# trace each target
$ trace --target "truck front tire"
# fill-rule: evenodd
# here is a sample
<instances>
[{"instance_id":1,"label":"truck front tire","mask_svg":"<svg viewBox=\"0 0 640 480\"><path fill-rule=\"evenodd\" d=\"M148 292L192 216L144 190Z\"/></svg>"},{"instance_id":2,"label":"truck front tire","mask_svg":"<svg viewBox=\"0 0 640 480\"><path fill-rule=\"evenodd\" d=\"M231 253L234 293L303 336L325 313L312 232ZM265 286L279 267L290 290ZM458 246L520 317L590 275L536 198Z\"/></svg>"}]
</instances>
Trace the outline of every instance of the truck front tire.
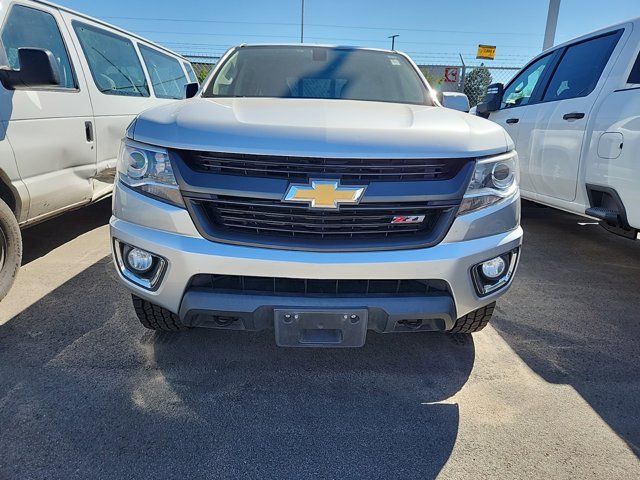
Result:
<instances>
[{"instance_id":1,"label":"truck front tire","mask_svg":"<svg viewBox=\"0 0 640 480\"><path fill-rule=\"evenodd\" d=\"M13 212L10 208L4 201L0 200L0 301L5 297L14 282L21 264L22 256L22 241L20 229L16 218Z\"/></svg>"},{"instance_id":2,"label":"truck front tire","mask_svg":"<svg viewBox=\"0 0 640 480\"><path fill-rule=\"evenodd\" d=\"M133 295L132 296L133 305L137 316L142 325L146 328L153 330L174 331L184 330L187 328L182 325L178 316L172 312L166 309Z\"/></svg>"},{"instance_id":3,"label":"truck front tire","mask_svg":"<svg viewBox=\"0 0 640 480\"><path fill-rule=\"evenodd\" d=\"M482 330L489 322L492 316L496 303L494 302L490 304L469 313L463 317L459 318L452 329L447 332L449 333L473 333Z\"/></svg>"}]
</instances>

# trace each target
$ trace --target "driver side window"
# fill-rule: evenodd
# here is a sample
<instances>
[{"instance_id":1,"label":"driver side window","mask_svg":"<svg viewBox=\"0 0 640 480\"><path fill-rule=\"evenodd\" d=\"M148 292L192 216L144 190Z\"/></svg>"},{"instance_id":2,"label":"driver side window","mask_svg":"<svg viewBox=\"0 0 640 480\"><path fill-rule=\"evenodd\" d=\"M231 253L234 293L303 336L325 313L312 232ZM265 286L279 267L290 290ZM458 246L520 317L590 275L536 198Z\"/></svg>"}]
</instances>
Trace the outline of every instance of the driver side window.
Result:
<instances>
[{"instance_id":1,"label":"driver side window","mask_svg":"<svg viewBox=\"0 0 640 480\"><path fill-rule=\"evenodd\" d=\"M505 89L501 105L501 109L527 105L529 102L533 92L538 84L546 67L551 61L553 55L549 54L530 65Z\"/></svg>"}]
</instances>

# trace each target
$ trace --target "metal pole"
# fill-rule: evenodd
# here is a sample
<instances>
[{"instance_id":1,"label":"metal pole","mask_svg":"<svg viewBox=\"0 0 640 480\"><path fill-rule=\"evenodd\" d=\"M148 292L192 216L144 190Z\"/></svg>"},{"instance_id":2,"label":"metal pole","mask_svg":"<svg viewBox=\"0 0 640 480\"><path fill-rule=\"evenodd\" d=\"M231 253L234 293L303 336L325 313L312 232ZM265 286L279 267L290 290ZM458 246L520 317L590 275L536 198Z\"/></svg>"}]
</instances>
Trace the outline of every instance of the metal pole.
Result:
<instances>
[{"instance_id":1,"label":"metal pole","mask_svg":"<svg viewBox=\"0 0 640 480\"><path fill-rule=\"evenodd\" d=\"M460 84L460 90L463 94L464 92L465 83L466 77L466 65L462 54L461 53L459 54L462 65L461 79Z\"/></svg>"},{"instance_id":2,"label":"metal pole","mask_svg":"<svg viewBox=\"0 0 640 480\"><path fill-rule=\"evenodd\" d=\"M549 6L543 46L543 51L553 46L554 44L556 30L560 4L560 0L549 0Z\"/></svg>"},{"instance_id":3,"label":"metal pole","mask_svg":"<svg viewBox=\"0 0 640 480\"><path fill-rule=\"evenodd\" d=\"M303 43L304 43L304 11L305 1L303 0L301 0L301 25L300 42Z\"/></svg>"},{"instance_id":4,"label":"metal pole","mask_svg":"<svg viewBox=\"0 0 640 480\"><path fill-rule=\"evenodd\" d=\"M388 37L389 39L390 37L392 41L391 50L395 50L395 38L399 36L399 34L395 34Z\"/></svg>"}]
</instances>

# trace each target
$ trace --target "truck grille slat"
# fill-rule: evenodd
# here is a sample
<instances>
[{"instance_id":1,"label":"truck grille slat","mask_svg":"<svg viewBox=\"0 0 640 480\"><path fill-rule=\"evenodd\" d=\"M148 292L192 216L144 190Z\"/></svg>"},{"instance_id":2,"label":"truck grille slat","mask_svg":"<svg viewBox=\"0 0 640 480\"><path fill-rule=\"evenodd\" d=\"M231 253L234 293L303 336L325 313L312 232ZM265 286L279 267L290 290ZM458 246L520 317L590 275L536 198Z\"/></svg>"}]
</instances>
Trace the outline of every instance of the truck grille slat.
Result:
<instances>
[{"instance_id":1,"label":"truck grille slat","mask_svg":"<svg viewBox=\"0 0 640 480\"><path fill-rule=\"evenodd\" d=\"M253 199L245 200L237 199L246 197L226 197L223 199L216 198L212 199L207 199L208 202L224 206L219 208L228 208L227 205L246 207L255 207L261 209L283 209L296 210L304 212L309 211L308 205L299 204L285 203L276 200ZM347 212L358 213L358 217L362 216L362 212L379 211L384 208L385 213L394 212L405 213L419 209L424 210L438 210L443 208L442 205L428 205L417 203L404 203L386 204L382 207L378 204L360 204L356 206L341 206L339 212L342 213ZM328 209L327 213L334 213Z\"/></svg>"},{"instance_id":2,"label":"truck grille slat","mask_svg":"<svg viewBox=\"0 0 640 480\"><path fill-rule=\"evenodd\" d=\"M194 151L179 151L180 156L190 168L199 172L258 177L276 178L307 181L315 176L338 175L342 181L396 181L405 179L410 180L444 180L453 178L470 159L437 159L333 158L282 156Z\"/></svg>"}]
</instances>

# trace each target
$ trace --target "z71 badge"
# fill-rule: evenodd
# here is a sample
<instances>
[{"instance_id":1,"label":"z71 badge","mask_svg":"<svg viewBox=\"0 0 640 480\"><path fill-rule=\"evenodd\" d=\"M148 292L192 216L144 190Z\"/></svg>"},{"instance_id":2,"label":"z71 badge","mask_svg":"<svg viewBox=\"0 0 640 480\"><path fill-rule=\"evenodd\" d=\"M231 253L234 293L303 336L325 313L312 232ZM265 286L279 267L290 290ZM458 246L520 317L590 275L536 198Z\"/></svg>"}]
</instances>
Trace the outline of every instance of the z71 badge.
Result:
<instances>
[{"instance_id":1,"label":"z71 badge","mask_svg":"<svg viewBox=\"0 0 640 480\"><path fill-rule=\"evenodd\" d=\"M393 224L405 224L420 223L424 221L425 217L424 215L420 215L418 216L394 216L391 222Z\"/></svg>"}]
</instances>

